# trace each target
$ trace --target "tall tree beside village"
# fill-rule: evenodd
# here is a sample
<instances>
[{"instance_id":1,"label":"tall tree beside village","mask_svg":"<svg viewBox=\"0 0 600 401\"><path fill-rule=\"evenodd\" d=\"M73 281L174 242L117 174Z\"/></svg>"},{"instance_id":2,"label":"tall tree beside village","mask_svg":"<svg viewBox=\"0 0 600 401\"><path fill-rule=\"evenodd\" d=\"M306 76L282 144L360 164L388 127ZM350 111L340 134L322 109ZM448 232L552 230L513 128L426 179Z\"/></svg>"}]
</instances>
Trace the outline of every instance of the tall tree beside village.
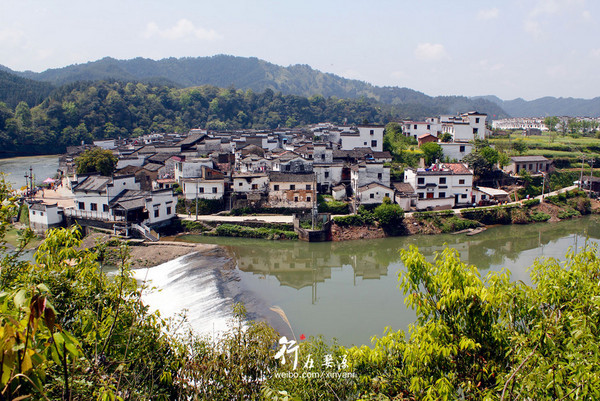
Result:
<instances>
[{"instance_id":1,"label":"tall tree beside village","mask_svg":"<svg viewBox=\"0 0 600 401\"><path fill-rule=\"evenodd\" d=\"M113 155L111 151L98 148L94 148L83 152L80 156L75 159L78 174L99 173L104 176L110 176L116 168L117 162L118 161L117 157Z\"/></svg>"}]
</instances>

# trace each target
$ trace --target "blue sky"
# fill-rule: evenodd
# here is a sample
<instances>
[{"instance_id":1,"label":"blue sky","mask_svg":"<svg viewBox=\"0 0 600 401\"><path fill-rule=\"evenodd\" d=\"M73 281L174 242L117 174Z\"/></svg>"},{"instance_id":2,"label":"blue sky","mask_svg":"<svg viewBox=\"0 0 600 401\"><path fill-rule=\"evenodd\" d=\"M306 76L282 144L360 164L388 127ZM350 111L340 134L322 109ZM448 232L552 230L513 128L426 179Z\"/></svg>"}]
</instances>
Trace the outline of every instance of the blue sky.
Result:
<instances>
[{"instance_id":1,"label":"blue sky","mask_svg":"<svg viewBox=\"0 0 600 401\"><path fill-rule=\"evenodd\" d=\"M528 100L545 96L590 98L600 96L600 75L597 71L600 60L600 2L593 0L417 1L392 0L347 1L203 0L113 0L93 1L51 0L0 0L0 63L12 69L37 71L96 60L106 56L125 59L141 56L151 58L211 56L217 54L257 57L279 65L307 64L316 69L384 86L408 87L432 95L496 95L503 99L524 98Z\"/></svg>"}]
</instances>

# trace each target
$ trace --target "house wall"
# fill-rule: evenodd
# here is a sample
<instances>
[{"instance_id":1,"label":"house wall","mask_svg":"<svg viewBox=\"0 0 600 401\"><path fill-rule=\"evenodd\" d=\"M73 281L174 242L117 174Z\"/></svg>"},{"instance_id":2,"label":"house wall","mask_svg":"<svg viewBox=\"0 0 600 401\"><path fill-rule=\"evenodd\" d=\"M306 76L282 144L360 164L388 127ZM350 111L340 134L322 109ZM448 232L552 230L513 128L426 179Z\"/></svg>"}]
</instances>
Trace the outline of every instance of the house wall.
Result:
<instances>
[{"instance_id":1,"label":"house wall","mask_svg":"<svg viewBox=\"0 0 600 401\"><path fill-rule=\"evenodd\" d=\"M270 182L269 187L268 202L270 207L303 208L312 208L315 195L315 191L313 189L313 184L310 180L305 182ZM296 189L290 189L292 185ZM274 189L278 187L280 189Z\"/></svg>"},{"instance_id":2,"label":"house wall","mask_svg":"<svg viewBox=\"0 0 600 401\"><path fill-rule=\"evenodd\" d=\"M383 199L387 196L388 198L393 199L393 190L390 188L385 188L378 186L364 190L359 192L359 200L360 204L379 204L383 203Z\"/></svg>"},{"instance_id":3,"label":"house wall","mask_svg":"<svg viewBox=\"0 0 600 401\"><path fill-rule=\"evenodd\" d=\"M375 151L383 151L383 133L384 127L367 127L358 127L358 135L354 133L342 133L340 136L342 150L351 150L357 147L368 147Z\"/></svg>"},{"instance_id":4,"label":"house wall","mask_svg":"<svg viewBox=\"0 0 600 401\"><path fill-rule=\"evenodd\" d=\"M61 225L63 221L63 215L62 208L58 208L57 206L46 206L46 209L42 211L29 209L29 216L30 228L34 230L37 233L43 233L51 228L57 227Z\"/></svg>"},{"instance_id":5,"label":"house wall","mask_svg":"<svg viewBox=\"0 0 600 401\"><path fill-rule=\"evenodd\" d=\"M254 176L250 177L234 177L233 182L232 191L237 192L250 192L263 191L267 190L269 181L267 176ZM253 188L254 184L257 187Z\"/></svg>"},{"instance_id":6,"label":"house wall","mask_svg":"<svg viewBox=\"0 0 600 401\"><path fill-rule=\"evenodd\" d=\"M112 184L107 185L106 190L107 197L110 199L114 198L116 196L124 190L140 190L140 184L136 180L136 176L122 176L118 177L114 177Z\"/></svg>"},{"instance_id":7,"label":"house wall","mask_svg":"<svg viewBox=\"0 0 600 401\"><path fill-rule=\"evenodd\" d=\"M175 163L174 177L177 181L181 183L183 178L193 178L201 176L202 166L213 168L213 164L212 160L208 159L200 159L202 160L190 161L183 161Z\"/></svg>"},{"instance_id":8,"label":"house wall","mask_svg":"<svg viewBox=\"0 0 600 401\"><path fill-rule=\"evenodd\" d=\"M144 224L151 225L159 224L167 221L171 219L175 216L177 199L176 198L171 190L166 190L162 191L156 191L151 193L151 198L146 200L146 207L149 216L148 219L144 220ZM158 211L158 215L156 215L156 211Z\"/></svg>"},{"instance_id":9,"label":"house wall","mask_svg":"<svg viewBox=\"0 0 600 401\"><path fill-rule=\"evenodd\" d=\"M455 205L453 196L452 198L422 199L417 199L416 206L417 210L434 209L432 210L451 209Z\"/></svg>"},{"instance_id":10,"label":"house wall","mask_svg":"<svg viewBox=\"0 0 600 401\"><path fill-rule=\"evenodd\" d=\"M317 184L322 188L326 187L330 189L335 186L341 183L342 177L342 165L315 165L314 170L316 177Z\"/></svg>"},{"instance_id":11,"label":"house wall","mask_svg":"<svg viewBox=\"0 0 600 401\"><path fill-rule=\"evenodd\" d=\"M459 161L467 155L472 152L473 145L470 143L456 143L439 143L443 151L443 155L450 160L455 160Z\"/></svg>"},{"instance_id":12,"label":"house wall","mask_svg":"<svg viewBox=\"0 0 600 401\"><path fill-rule=\"evenodd\" d=\"M224 195L224 189L225 187L224 180L203 180L199 181L183 181L183 194L186 199L222 199Z\"/></svg>"},{"instance_id":13,"label":"house wall","mask_svg":"<svg viewBox=\"0 0 600 401\"><path fill-rule=\"evenodd\" d=\"M102 194L94 193L74 192L74 197L75 209L90 212L94 217L106 220L112 220L112 213L108 207L109 200L113 197L109 198L106 193Z\"/></svg>"},{"instance_id":14,"label":"house wall","mask_svg":"<svg viewBox=\"0 0 600 401\"><path fill-rule=\"evenodd\" d=\"M359 165L357 171L353 169L351 172L351 183L354 193L356 193L360 187L375 182L388 187L390 186L390 168L383 165L383 163L366 163L366 165Z\"/></svg>"}]
</instances>

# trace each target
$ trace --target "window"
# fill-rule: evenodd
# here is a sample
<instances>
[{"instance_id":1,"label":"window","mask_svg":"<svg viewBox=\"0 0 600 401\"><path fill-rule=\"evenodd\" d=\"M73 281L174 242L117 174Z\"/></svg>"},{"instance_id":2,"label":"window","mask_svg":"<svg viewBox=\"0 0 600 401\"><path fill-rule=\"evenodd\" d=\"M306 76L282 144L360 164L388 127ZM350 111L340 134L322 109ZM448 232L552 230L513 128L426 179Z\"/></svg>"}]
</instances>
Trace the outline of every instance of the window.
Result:
<instances>
[{"instance_id":1,"label":"window","mask_svg":"<svg viewBox=\"0 0 600 401\"><path fill-rule=\"evenodd\" d=\"M427 126L427 130L430 130L431 129L429 123Z\"/></svg>"},{"instance_id":2,"label":"window","mask_svg":"<svg viewBox=\"0 0 600 401\"><path fill-rule=\"evenodd\" d=\"M43 218L44 214L43 211L42 213L41 211L40 214Z\"/></svg>"},{"instance_id":3,"label":"window","mask_svg":"<svg viewBox=\"0 0 600 401\"><path fill-rule=\"evenodd\" d=\"M199 187L199 193L204 193L204 187ZM240 184L241 186L241 183Z\"/></svg>"},{"instance_id":4,"label":"window","mask_svg":"<svg viewBox=\"0 0 600 401\"><path fill-rule=\"evenodd\" d=\"M32 215L36 215L36 212L34 211L32 211Z\"/></svg>"},{"instance_id":5,"label":"window","mask_svg":"<svg viewBox=\"0 0 600 401\"><path fill-rule=\"evenodd\" d=\"M481 198L483 200L487 199L486 198L486 195L482 195Z\"/></svg>"},{"instance_id":6,"label":"window","mask_svg":"<svg viewBox=\"0 0 600 401\"><path fill-rule=\"evenodd\" d=\"M440 177L439 180L439 184L446 184L446 177Z\"/></svg>"},{"instance_id":7,"label":"window","mask_svg":"<svg viewBox=\"0 0 600 401\"><path fill-rule=\"evenodd\" d=\"M172 209L169 205L166 209L167 215L173 214L172 213Z\"/></svg>"},{"instance_id":8,"label":"window","mask_svg":"<svg viewBox=\"0 0 600 401\"><path fill-rule=\"evenodd\" d=\"M90 210L93 211L97 211L98 209L97 204L95 203L90 203Z\"/></svg>"},{"instance_id":9,"label":"window","mask_svg":"<svg viewBox=\"0 0 600 401\"><path fill-rule=\"evenodd\" d=\"M459 185L464 185L465 184L465 180L463 179L459 179Z\"/></svg>"},{"instance_id":10,"label":"window","mask_svg":"<svg viewBox=\"0 0 600 401\"><path fill-rule=\"evenodd\" d=\"M529 164L529 170L533 170L533 164Z\"/></svg>"},{"instance_id":11,"label":"window","mask_svg":"<svg viewBox=\"0 0 600 401\"><path fill-rule=\"evenodd\" d=\"M103 212L108 212L109 210L109 208L107 204L103 204Z\"/></svg>"},{"instance_id":12,"label":"window","mask_svg":"<svg viewBox=\"0 0 600 401\"><path fill-rule=\"evenodd\" d=\"M278 191L279 189L279 185L277 184L275 184L273 188L274 188L275 191Z\"/></svg>"},{"instance_id":13,"label":"window","mask_svg":"<svg viewBox=\"0 0 600 401\"><path fill-rule=\"evenodd\" d=\"M286 165L285 167L285 171L290 171L290 165Z\"/></svg>"},{"instance_id":14,"label":"window","mask_svg":"<svg viewBox=\"0 0 600 401\"><path fill-rule=\"evenodd\" d=\"M414 127L415 131L417 129L417 125L415 123Z\"/></svg>"},{"instance_id":15,"label":"window","mask_svg":"<svg viewBox=\"0 0 600 401\"><path fill-rule=\"evenodd\" d=\"M372 193L370 195L370 199L374 199L375 195L376 194Z\"/></svg>"},{"instance_id":16,"label":"window","mask_svg":"<svg viewBox=\"0 0 600 401\"><path fill-rule=\"evenodd\" d=\"M376 140L372 140L371 143L371 147L377 147L377 142Z\"/></svg>"},{"instance_id":17,"label":"window","mask_svg":"<svg viewBox=\"0 0 600 401\"><path fill-rule=\"evenodd\" d=\"M439 198L445 198L446 196L445 192L439 192Z\"/></svg>"},{"instance_id":18,"label":"window","mask_svg":"<svg viewBox=\"0 0 600 401\"><path fill-rule=\"evenodd\" d=\"M462 152L460 153L465 152L465 146L463 145L461 145L459 149L459 151Z\"/></svg>"},{"instance_id":19,"label":"window","mask_svg":"<svg viewBox=\"0 0 600 401\"><path fill-rule=\"evenodd\" d=\"M423 199L424 197L424 193L418 193L418 197L419 199Z\"/></svg>"},{"instance_id":20,"label":"window","mask_svg":"<svg viewBox=\"0 0 600 401\"><path fill-rule=\"evenodd\" d=\"M367 146L367 142L364 142L364 146Z\"/></svg>"},{"instance_id":21,"label":"window","mask_svg":"<svg viewBox=\"0 0 600 401\"><path fill-rule=\"evenodd\" d=\"M218 192L218 188L216 187L212 187L212 193L215 194Z\"/></svg>"},{"instance_id":22,"label":"window","mask_svg":"<svg viewBox=\"0 0 600 401\"><path fill-rule=\"evenodd\" d=\"M290 190L295 190L295 184L291 184L290 186Z\"/></svg>"},{"instance_id":23,"label":"window","mask_svg":"<svg viewBox=\"0 0 600 401\"><path fill-rule=\"evenodd\" d=\"M385 197L391 198L390 197L389 193L385 193Z\"/></svg>"},{"instance_id":24,"label":"window","mask_svg":"<svg viewBox=\"0 0 600 401\"><path fill-rule=\"evenodd\" d=\"M83 210L85 209L85 205L84 202L78 202L78 209Z\"/></svg>"},{"instance_id":25,"label":"window","mask_svg":"<svg viewBox=\"0 0 600 401\"><path fill-rule=\"evenodd\" d=\"M423 184L425 183L425 179L422 177L420 178L418 178L417 181L418 184Z\"/></svg>"},{"instance_id":26,"label":"window","mask_svg":"<svg viewBox=\"0 0 600 401\"><path fill-rule=\"evenodd\" d=\"M311 190L311 184L307 184L306 186L306 190Z\"/></svg>"},{"instance_id":27,"label":"window","mask_svg":"<svg viewBox=\"0 0 600 401\"><path fill-rule=\"evenodd\" d=\"M325 154L322 154L321 156L321 160L325 160Z\"/></svg>"},{"instance_id":28,"label":"window","mask_svg":"<svg viewBox=\"0 0 600 401\"><path fill-rule=\"evenodd\" d=\"M252 184L252 190L258 190L258 184Z\"/></svg>"},{"instance_id":29,"label":"window","mask_svg":"<svg viewBox=\"0 0 600 401\"><path fill-rule=\"evenodd\" d=\"M238 185L239 186L241 187L243 185L242 182L239 182Z\"/></svg>"},{"instance_id":30,"label":"window","mask_svg":"<svg viewBox=\"0 0 600 401\"><path fill-rule=\"evenodd\" d=\"M473 134L477 134L478 132L478 128L473 128Z\"/></svg>"},{"instance_id":31,"label":"window","mask_svg":"<svg viewBox=\"0 0 600 401\"><path fill-rule=\"evenodd\" d=\"M324 172L324 177L327 178L329 177L329 172L325 171L327 172Z\"/></svg>"},{"instance_id":32,"label":"window","mask_svg":"<svg viewBox=\"0 0 600 401\"><path fill-rule=\"evenodd\" d=\"M309 196L307 196L306 199L307 202L311 202L311 197Z\"/></svg>"},{"instance_id":33,"label":"window","mask_svg":"<svg viewBox=\"0 0 600 401\"><path fill-rule=\"evenodd\" d=\"M475 121L476 125L477 124L480 122L480 118L476 118Z\"/></svg>"},{"instance_id":34,"label":"window","mask_svg":"<svg viewBox=\"0 0 600 401\"><path fill-rule=\"evenodd\" d=\"M382 173L378 173L378 180L382 180L382 176L383 174Z\"/></svg>"},{"instance_id":35,"label":"window","mask_svg":"<svg viewBox=\"0 0 600 401\"><path fill-rule=\"evenodd\" d=\"M468 198L467 197L467 195L465 194L461 194L461 198L464 199Z\"/></svg>"},{"instance_id":36,"label":"window","mask_svg":"<svg viewBox=\"0 0 600 401\"><path fill-rule=\"evenodd\" d=\"M154 217L157 218L159 217L159 209L157 208L155 209L154 210Z\"/></svg>"},{"instance_id":37,"label":"window","mask_svg":"<svg viewBox=\"0 0 600 401\"><path fill-rule=\"evenodd\" d=\"M295 196L294 199L295 202L298 202L299 200L298 196Z\"/></svg>"},{"instance_id":38,"label":"window","mask_svg":"<svg viewBox=\"0 0 600 401\"><path fill-rule=\"evenodd\" d=\"M370 131L370 135L374 135L374 131L372 128Z\"/></svg>"}]
</instances>

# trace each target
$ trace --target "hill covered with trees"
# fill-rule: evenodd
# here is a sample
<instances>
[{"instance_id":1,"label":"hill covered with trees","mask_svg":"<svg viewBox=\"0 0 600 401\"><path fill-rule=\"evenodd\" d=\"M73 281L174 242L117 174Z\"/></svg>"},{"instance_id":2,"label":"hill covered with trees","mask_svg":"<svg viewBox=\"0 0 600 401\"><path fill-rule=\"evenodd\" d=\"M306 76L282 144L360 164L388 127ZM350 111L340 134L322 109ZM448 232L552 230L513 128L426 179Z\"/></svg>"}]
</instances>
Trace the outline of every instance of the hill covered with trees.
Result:
<instances>
[{"instance_id":1,"label":"hill covered with trees","mask_svg":"<svg viewBox=\"0 0 600 401\"><path fill-rule=\"evenodd\" d=\"M432 97L411 89L396 87L378 87L362 81L347 79L333 74L320 72L307 65L280 66L252 57L239 57L223 55L208 57L186 58L169 58L156 61L150 59L138 58L127 60L118 60L108 57L96 61L35 73L30 71L13 73L25 78L61 85L81 81L114 80L129 82L133 81L155 84L163 84L187 87L210 85L223 88L231 87L258 92L262 92L268 89L278 92L308 97L316 95L349 99L368 98L390 105L397 105L422 114L429 109L438 109L451 114L472 110L477 110L499 118L508 116L498 105L485 99L472 99L462 96L448 96Z\"/></svg>"}]
</instances>

